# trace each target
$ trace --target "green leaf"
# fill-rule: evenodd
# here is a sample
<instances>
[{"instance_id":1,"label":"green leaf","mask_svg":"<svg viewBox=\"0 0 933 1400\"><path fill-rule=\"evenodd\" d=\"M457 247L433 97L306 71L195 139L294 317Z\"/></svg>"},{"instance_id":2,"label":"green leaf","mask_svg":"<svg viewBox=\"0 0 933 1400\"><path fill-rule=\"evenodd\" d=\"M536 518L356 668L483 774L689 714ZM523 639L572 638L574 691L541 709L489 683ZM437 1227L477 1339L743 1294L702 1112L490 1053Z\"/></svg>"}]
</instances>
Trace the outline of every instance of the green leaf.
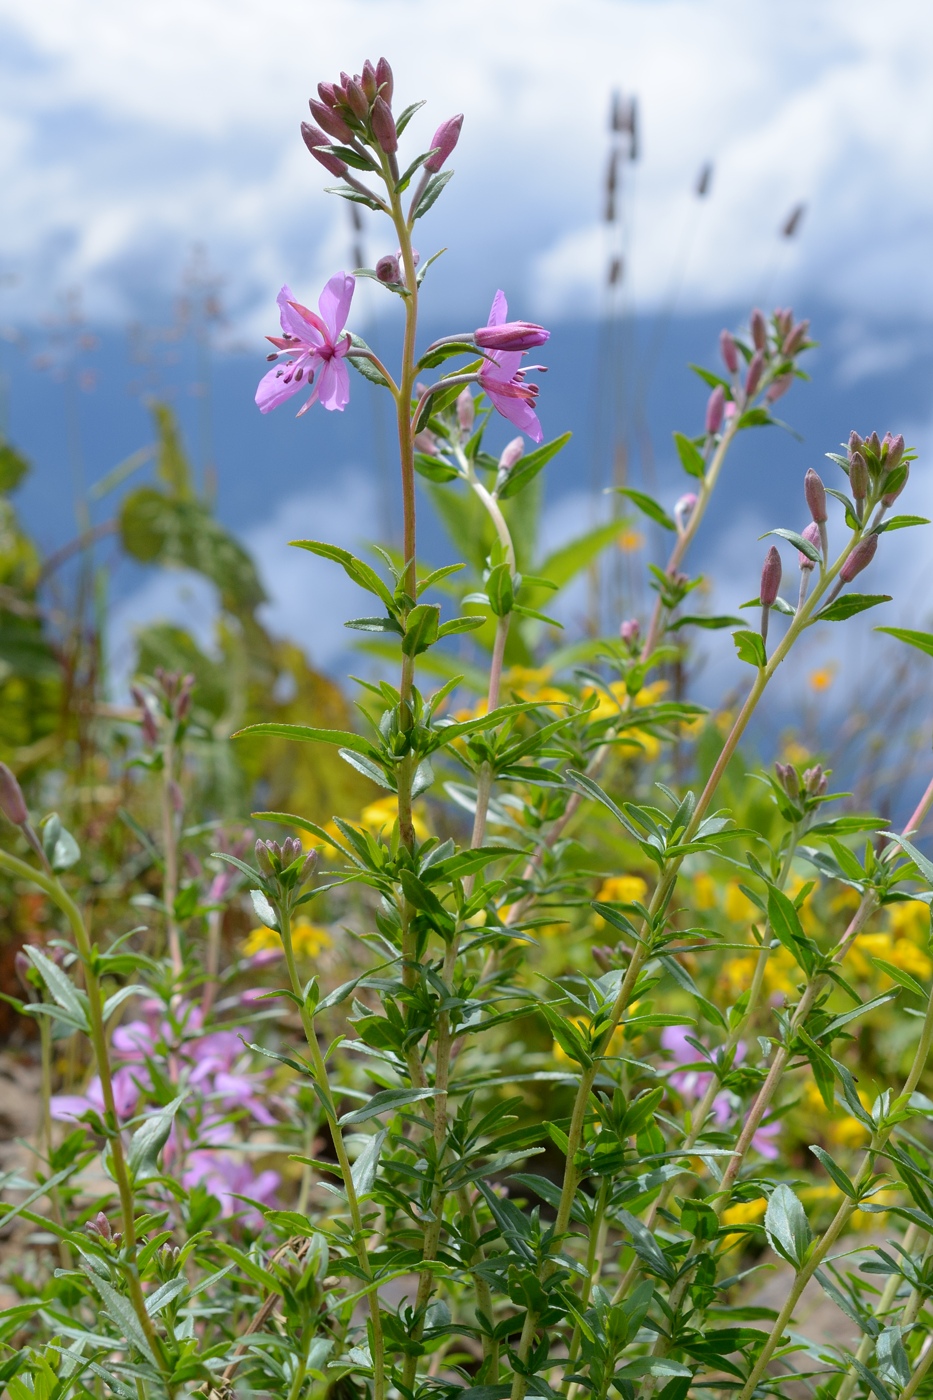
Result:
<instances>
[{"instance_id":1,"label":"green leaf","mask_svg":"<svg viewBox=\"0 0 933 1400\"><path fill-rule=\"evenodd\" d=\"M668 625L668 631L675 631L687 625L692 625L711 630L723 629L728 627L741 626L743 620L727 615L715 615L711 616L697 615L686 615L678 618L672 623Z\"/></svg>"},{"instance_id":2,"label":"green leaf","mask_svg":"<svg viewBox=\"0 0 933 1400\"><path fill-rule=\"evenodd\" d=\"M236 738L249 736L282 738L305 742L321 742L346 748L373 757L378 757L377 751L370 742L361 736L351 732L280 723L261 723L247 726L235 732L231 737Z\"/></svg>"},{"instance_id":3,"label":"green leaf","mask_svg":"<svg viewBox=\"0 0 933 1400\"><path fill-rule=\"evenodd\" d=\"M821 1041L833 1036L851 1022L865 1014L877 1009L895 999L898 994L895 990L891 990L833 1018L818 1034Z\"/></svg>"},{"instance_id":4,"label":"green leaf","mask_svg":"<svg viewBox=\"0 0 933 1400\"><path fill-rule=\"evenodd\" d=\"M389 1089L380 1091L360 1108L343 1115L338 1121L341 1127L367 1120L384 1112L394 1112L411 1104L434 1096L436 1090L429 1088L423 1089Z\"/></svg>"},{"instance_id":5,"label":"green leaf","mask_svg":"<svg viewBox=\"0 0 933 1400\"><path fill-rule=\"evenodd\" d=\"M854 1185L846 1173L838 1166L824 1149L817 1145L810 1145L809 1150L819 1160L840 1190L853 1201L857 1200L858 1194Z\"/></svg>"},{"instance_id":6,"label":"green leaf","mask_svg":"<svg viewBox=\"0 0 933 1400\"><path fill-rule=\"evenodd\" d=\"M53 813L43 822L42 833L42 844L47 858L54 871L58 872L70 868L80 859L80 849L74 837L62 825L57 813Z\"/></svg>"},{"instance_id":7,"label":"green leaf","mask_svg":"<svg viewBox=\"0 0 933 1400\"><path fill-rule=\"evenodd\" d=\"M808 975L812 972L814 965L814 951L811 941L804 932L796 909L791 899L775 886L770 886L768 893L768 920L776 937Z\"/></svg>"},{"instance_id":8,"label":"green leaf","mask_svg":"<svg viewBox=\"0 0 933 1400\"><path fill-rule=\"evenodd\" d=\"M674 432L673 437L682 467L687 474L701 480L705 474L705 463L703 455L695 443L680 432Z\"/></svg>"},{"instance_id":9,"label":"green leaf","mask_svg":"<svg viewBox=\"0 0 933 1400\"><path fill-rule=\"evenodd\" d=\"M549 461L553 459L569 441L572 435L569 431L525 455L515 464L497 493L499 499L508 499L516 495L527 486Z\"/></svg>"},{"instance_id":10,"label":"green leaf","mask_svg":"<svg viewBox=\"0 0 933 1400\"><path fill-rule=\"evenodd\" d=\"M344 626L351 629L369 632L390 633L399 636L403 634L403 629L397 620L389 615L384 617L365 617L348 620L344 622Z\"/></svg>"},{"instance_id":11,"label":"green leaf","mask_svg":"<svg viewBox=\"0 0 933 1400\"><path fill-rule=\"evenodd\" d=\"M364 377L371 382L381 387L391 387L382 372L368 359L363 356L348 355L349 363ZM362 338L355 334L349 332L352 346L356 349L371 353L371 348Z\"/></svg>"},{"instance_id":12,"label":"green leaf","mask_svg":"<svg viewBox=\"0 0 933 1400\"><path fill-rule=\"evenodd\" d=\"M358 1198L362 1199L372 1190L379 1158L388 1133L387 1129L383 1128L367 1139L366 1143L354 1162L351 1169L352 1182Z\"/></svg>"},{"instance_id":13,"label":"green leaf","mask_svg":"<svg viewBox=\"0 0 933 1400\"><path fill-rule=\"evenodd\" d=\"M755 407L744 412L738 420L737 427L740 430L752 427L772 425L773 420L769 411L763 407Z\"/></svg>"},{"instance_id":14,"label":"green leaf","mask_svg":"<svg viewBox=\"0 0 933 1400\"><path fill-rule=\"evenodd\" d=\"M472 356L476 355L476 345L471 340L447 342L428 351L417 361L416 368L421 369L430 369L435 368L448 359L452 357L468 354Z\"/></svg>"},{"instance_id":15,"label":"green leaf","mask_svg":"<svg viewBox=\"0 0 933 1400\"><path fill-rule=\"evenodd\" d=\"M933 634L911 629L883 627L876 627L875 631L889 635L923 652L929 656L933 656Z\"/></svg>"},{"instance_id":16,"label":"green leaf","mask_svg":"<svg viewBox=\"0 0 933 1400\"><path fill-rule=\"evenodd\" d=\"M7 493L13 491L30 469L28 461L8 443L0 443L0 492Z\"/></svg>"},{"instance_id":17,"label":"green leaf","mask_svg":"<svg viewBox=\"0 0 933 1400\"><path fill-rule=\"evenodd\" d=\"M414 458L415 469L423 478L439 483L443 483L451 481L460 475L458 469L439 457L435 457L426 453L416 452Z\"/></svg>"},{"instance_id":18,"label":"green leaf","mask_svg":"<svg viewBox=\"0 0 933 1400\"><path fill-rule=\"evenodd\" d=\"M366 756L345 748L338 749L340 755L349 765L381 787L393 792L397 790L392 780L388 777L383 768Z\"/></svg>"},{"instance_id":19,"label":"green leaf","mask_svg":"<svg viewBox=\"0 0 933 1400\"><path fill-rule=\"evenodd\" d=\"M733 639L739 659L758 668L764 668L767 663L767 658L764 643L759 633L744 629L732 633Z\"/></svg>"},{"instance_id":20,"label":"green leaf","mask_svg":"<svg viewBox=\"0 0 933 1400\"><path fill-rule=\"evenodd\" d=\"M438 631L438 639L451 635L463 633L475 630L483 626L485 622L485 617L473 615L474 616L461 616L442 624Z\"/></svg>"},{"instance_id":21,"label":"green leaf","mask_svg":"<svg viewBox=\"0 0 933 1400\"><path fill-rule=\"evenodd\" d=\"M487 596L493 612L500 618L506 616L512 611L515 601L512 575L509 563L503 562L493 567L490 571L486 584Z\"/></svg>"},{"instance_id":22,"label":"green leaf","mask_svg":"<svg viewBox=\"0 0 933 1400\"><path fill-rule=\"evenodd\" d=\"M659 1246L650 1230L637 1218L625 1210L621 1210L617 1213L619 1221L628 1232L635 1252L647 1270L670 1283L675 1279L674 1270L671 1264Z\"/></svg>"},{"instance_id":23,"label":"green leaf","mask_svg":"<svg viewBox=\"0 0 933 1400\"><path fill-rule=\"evenodd\" d=\"M783 538L789 542L815 564L819 564L822 559L821 551L801 534L784 528L775 528L764 533L759 539L763 539L773 535Z\"/></svg>"},{"instance_id":24,"label":"green leaf","mask_svg":"<svg viewBox=\"0 0 933 1400\"><path fill-rule=\"evenodd\" d=\"M676 532L677 528L676 523L653 498L645 493L629 488L613 488L617 493L628 498L649 518L669 531Z\"/></svg>"},{"instance_id":25,"label":"green leaf","mask_svg":"<svg viewBox=\"0 0 933 1400\"><path fill-rule=\"evenodd\" d=\"M842 621L861 612L885 602L891 601L891 595L844 594L818 612L814 620L819 621Z\"/></svg>"},{"instance_id":26,"label":"green leaf","mask_svg":"<svg viewBox=\"0 0 933 1400\"><path fill-rule=\"evenodd\" d=\"M930 524L930 520L923 517L911 515L901 515L884 520L872 529L871 533L876 535L889 531Z\"/></svg>"},{"instance_id":27,"label":"green leaf","mask_svg":"<svg viewBox=\"0 0 933 1400\"><path fill-rule=\"evenodd\" d=\"M420 198L416 209L411 217L413 221L423 216L433 205L454 173L453 169L446 169L432 175L426 186Z\"/></svg>"},{"instance_id":28,"label":"green leaf","mask_svg":"<svg viewBox=\"0 0 933 1400\"><path fill-rule=\"evenodd\" d=\"M129 1300L117 1292L107 1280L88 1270L89 1277L102 1299L105 1310L118 1328L122 1336L132 1343L154 1367L158 1365L141 1324Z\"/></svg>"},{"instance_id":29,"label":"green leaf","mask_svg":"<svg viewBox=\"0 0 933 1400\"><path fill-rule=\"evenodd\" d=\"M128 1154L128 1165L136 1180L142 1180L158 1174L158 1156L169 1137L175 1116L186 1095L182 1094L156 1113L152 1113L134 1133L131 1139Z\"/></svg>"},{"instance_id":30,"label":"green leaf","mask_svg":"<svg viewBox=\"0 0 933 1400\"><path fill-rule=\"evenodd\" d=\"M78 990L64 971L36 947L27 944L23 950L38 971L55 1003L68 1013L69 1018L90 1034L87 1016L87 1002L86 995Z\"/></svg>"},{"instance_id":31,"label":"green leaf","mask_svg":"<svg viewBox=\"0 0 933 1400\"><path fill-rule=\"evenodd\" d=\"M439 605L419 603L409 612L405 626L405 631L402 641L402 649L405 654L412 657L420 654L434 644L438 638L440 611Z\"/></svg>"},{"instance_id":32,"label":"green leaf","mask_svg":"<svg viewBox=\"0 0 933 1400\"><path fill-rule=\"evenodd\" d=\"M773 1250L798 1269L803 1265L812 1237L804 1208L790 1186L782 1182L773 1191L765 1213L764 1227Z\"/></svg>"},{"instance_id":33,"label":"green leaf","mask_svg":"<svg viewBox=\"0 0 933 1400\"><path fill-rule=\"evenodd\" d=\"M380 598L389 613L395 612L395 602L392 592L371 566L340 547L323 542L312 540L292 540L291 545L340 564L349 577L361 587Z\"/></svg>"},{"instance_id":34,"label":"green leaf","mask_svg":"<svg viewBox=\"0 0 933 1400\"><path fill-rule=\"evenodd\" d=\"M885 960L869 955L869 961L877 968L884 973L903 988L922 1000L926 1000L927 994L918 981L908 973Z\"/></svg>"}]
</instances>

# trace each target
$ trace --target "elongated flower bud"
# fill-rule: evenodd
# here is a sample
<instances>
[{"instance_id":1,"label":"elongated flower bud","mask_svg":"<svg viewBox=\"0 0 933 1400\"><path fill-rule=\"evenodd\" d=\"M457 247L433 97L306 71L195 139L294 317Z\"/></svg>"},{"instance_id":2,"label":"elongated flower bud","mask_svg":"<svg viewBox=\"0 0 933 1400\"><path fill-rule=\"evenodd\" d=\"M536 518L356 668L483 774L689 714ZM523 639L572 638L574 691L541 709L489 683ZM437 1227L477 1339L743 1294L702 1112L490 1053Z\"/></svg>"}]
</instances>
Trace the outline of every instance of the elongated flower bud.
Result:
<instances>
[{"instance_id":1,"label":"elongated flower bud","mask_svg":"<svg viewBox=\"0 0 933 1400\"><path fill-rule=\"evenodd\" d=\"M762 571L760 589L760 601L763 607L769 607L773 605L778 595L782 576L782 569L781 558L777 547L772 545L769 550Z\"/></svg>"},{"instance_id":2,"label":"elongated flower bud","mask_svg":"<svg viewBox=\"0 0 933 1400\"><path fill-rule=\"evenodd\" d=\"M674 507L674 518L681 533L684 529L696 506L698 497L695 493L689 492L679 498Z\"/></svg>"},{"instance_id":3,"label":"elongated flower bud","mask_svg":"<svg viewBox=\"0 0 933 1400\"><path fill-rule=\"evenodd\" d=\"M774 767L781 785L789 797L793 800L799 796L800 790L800 785L797 772L793 765L777 762Z\"/></svg>"},{"instance_id":4,"label":"elongated flower bud","mask_svg":"<svg viewBox=\"0 0 933 1400\"><path fill-rule=\"evenodd\" d=\"M533 348L544 344L549 338L550 332L538 324L521 321L513 321L494 326L480 327L474 333L474 339L477 345L483 348L496 350L517 351Z\"/></svg>"},{"instance_id":5,"label":"elongated flower bud","mask_svg":"<svg viewBox=\"0 0 933 1400\"><path fill-rule=\"evenodd\" d=\"M498 465L500 473L506 473L510 471L524 454L524 439L519 436L510 441L503 450L500 456Z\"/></svg>"},{"instance_id":6,"label":"elongated flower bud","mask_svg":"<svg viewBox=\"0 0 933 1400\"><path fill-rule=\"evenodd\" d=\"M753 398L760 384L764 368L764 356L762 350L757 350L753 356L749 364L746 379L745 392L748 399Z\"/></svg>"},{"instance_id":7,"label":"elongated flower bud","mask_svg":"<svg viewBox=\"0 0 933 1400\"><path fill-rule=\"evenodd\" d=\"M871 534L862 539L854 548L840 569L839 578L844 583L849 583L870 564L877 550L878 544L878 535Z\"/></svg>"},{"instance_id":8,"label":"elongated flower bud","mask_svg":"<svg viewBox=\"0 0 933 1400\"><path fill-rule=\"evenodd\" d=\"M338 102L335 85L331 83L320 82L317 89L321 103L332 109L336 107Z\"/></svg>"},{"instance_id":9,"label":"elongated flower bud","mask_svg":"<svg viewBox=\"0 0 933 1400\"><path fill-rule=\"evenodd\" d=\"M301 127L302 138L313 157L330 173L338 177L344 176L347 171L346 163L326 149L330 144L329 138L318 128L306 122L302 122Z\"/></svg>"},{"instance_id":10,"label":"elongated flower bud","mask_svg":"<svg viewBox=\"0 0 933 1400\"><path fill-rule=\"evenodd\" d=\"M864 457L860 451L856 450L850 456L849 480L853 498L857 502L864 501L868 493L869 485L869 471Z\"/></svg>"},{"instance_id":11,"label":"elongated flower bud","mask_svg":"<svg viewBox=\"0 0 933 1400\"><path fill-rule=\"evenodd\" d=\"M443 122L433 136L431 143L432 155L424 162L424 169L435 174L440 170L458 143L463 121L463 114L459 114Z\"/></svg>"},{"instance_id":12,"label":"elongated flower bud","mask_svg":"<svg viewBox=\"0 0 933 1400\"><path fill-rule=\"evenodd\" d=\"M905 449L905 441L903 435L892 436L891 434L885 434L888 447L885 457L885 464L889 472L899 465Z\"/></svg>"},{"instance_id":13,"label":"elongated flower bud","mask_svg":"<svg viewBox=\"0 0 933 1400\"><path fill-rule=\"evenodd\" d=\"M819 475L811 468L806 472L804 486L805 498L813 520L818 524L827 521L827 508L825 487Z\"/></svg>"},{"instance_id":14,"label":"elongated flower bud","mask_svg":"<svg viewBox=\"0 0 933 1400\"><path fill-rule=\"evenodd\" d=\"M354 133L339 112L321 102L309 99L309 108L322 130L330 137L341 142L346 142L352 139Z\"/></svg>"},{"instance_id":15,"label":"elongated flower bud","mask_svg":"<svg viewBox=\"0 0 933 1400\"><path fill-rule=\"evenodd\" d=\"M905 475L899 486L896 487L893 491L885 492L881 498L882 505L886 508L890 507L901 493L906 485L909 474L909 467L904 466Z\"/></svg>"},{"instance_id":16,"label":"elongated flower bud","mask_svg":"<svg viewBox=\"0 0 933 1400\"><path fill-rule=\"evenodd\" d=\"M851 430L848 442L848 449L850 456L855 452L860 451L863 445L863 439L855 430Z\"/></svg>"},{"instance_id":17,"label":"elongated flower bud","mask_svg":"<svg viewBox=\"0 0 933 1400\"><path fill-rule=\"evenodd\" d=\"M712 391L707 402L705 420L705 429L708 436L714 436L722 426L725 402L725 395L722 385L717 385Z\"/></svg>"},{"instance_id":18,"label":"elongated flower bud","mask_svg":"<svg viewBox=\"0 0 933 1400\"><path fill-rule=\"evenodd\" d=\"M811 521L802 532L802 537L818 549L821 547L821 542L819 526L815 521ZM815 566L815 562L802 552L798 550L799 567L803 570L812 570Z\"/></svg>"},{"instance_id":19,"label":"elongated flower bud","mask_svg":"<svg viewBox=\"0 0 933 1400\"><path fill-rule=\"evenodd\" d=\"M387 104L391 105L394 89L394 79L391 67L385 58L381 57L376 64L375 75L378 88L383 98Z\"/></svg>"},{"instance_id":20,"label":"elongated flower bud","mask_svg":"<svg viewBox=\"0 0 933 1400\"><path fill-rule=\"evenodd\" d=\"M735 374L738 370L739 361L738 354L734 338L727 329L722 329L719 340L721 356L726 367L730 373Z\"/></svg>"},{"instance_id":21,"label":"elongated flower bud","mask_svg":"<svg viewBox=\"0 0 933 1400\"><path fill-rule=\"evenodd\" d=\"M457 399L456 404L458 423L462 433L469 434L472 430L475 419L475 404L471 391L467 385Z\"/></svg>"},{"instance_id":22,"label":"elongated flower bud","mask_svg":"<svg viewBox=\"0 0 933 1400\"><path fill-rule=\"evenodd\" d=\"M774 320L781 335L785 338L789 335L793 326L793 311L789 308L776 308L774 314Z\"/></svg>"},{"instance_id":23,"label":"elongated flower bud","mask_svg":"<svg viewBox=\"0 0 933 1400\"><path fill-rule=\"evenodd\" d=\"M756 307L751 313L750 322L750 328L754 345L757 350L764 350L767 343L767 329L764 314Z\"/></svg>"},{"instance_id":24,"label":"elongated flower bud","mask_svg":"<svg viewBox=\"0 0 933 1400\"><path fill-rule=\"evenodd\" d=\"M819 764L806 770L803 775L803 784L808 795L815 796L826 794L828 786L828 778L821 765Z\"/></svg>"},{"instance_id":25,"label":"elongated flower bud","mask_svg":"<svg viewBox=\"0 0 933 1400\"><path fill-rule=\"evenodd\" d=\"M0 762L0 809L9 821L14 825L22 827L28 823L28 812L20 785L12 770L4 763Z\"/></svg>"},{"instance_id":26,"label":"elongated flower bud","mask_svg":"<svg viewBox=\"0 0 933 1400\"><path fill-rule=\"evenodd\" d=\"M367 59L364 63L360 80L360 85L369 101L373 102L376 96L377 90L377 82L375 70L371 61Z\"/></svg>"},{"instance_id":27,"label":"elongated flower bud","mask_svg":"<svg viewBox=\"0 0 933 1400\"><path fill-rule=\"evenodd\" d=\"M345 85L347 104L354 115L361 120L365 119L369 113L369 101L358 81L351 79Z\"/></svg>"},{"instance_id":28,"label":"elongated flower bud","mask_svg":"<svg viewBox=\"0 0 933 1400\"><path fill-rule=\"evenodd\" d=\"M375 271L378 280L387 284L398 284L401 279L401 271L398 258L393 255L385 255L376 262Z\"/></svg>"},{"instance_id":29,"label":"elongated flower bud","mask_svg":"<svg viewBox=\"0 0 933 1400\"><path fill-rule=\"evenodd\" d=\"M398 138L394 119L390 108L381 95L377 95L373 104L371 122L374 135L381 149L387 154L394 154L398 148Z\"/></svg>"},{"instance_id":30,"label":"elongated flower bud","mask_svg":"<svg viewBox=\"0 0 933 1400\"><path fill-rule=\"evenodd\" d=\"M416 450L424 454L436 456L438 452L437 440L434 434L427 429L422 429L414 438L414 446Z\"/></svg>"},{"instance_id":31,"label":"elongated flower bud","mask_svg":"<svg viewBox=\"0 0 933 1400\"><path fill-rule=\"evenodd\" d=\"M806 339L809 328L809 320L804 320L795 325L782 343L782 355L788 358L796 354Z\"/></svg>"},{"instance_id":32,"label":"elongated flower bud","mask_svg":"<svg viewBox=\"0 0 933 1400\"><path fill-rule=\"evenodd\" d=\"M628 645L633 646L639 640L640 634L640 626L637 619L628 619L623 621L620 627L620 639Z\"/></svg>"},{"instance_id":33,"label":"elongated flower bud","mask_svg":"<svg viewBox=\"0 0 933 1400\"><path fill-rule=\"evenodd\" d=\"M878 436L877 431L873 431L869 438L866 441L866 446L873 452L875 456L880 456L881 452L881 442Z\"/></svg>"}]
</instances>

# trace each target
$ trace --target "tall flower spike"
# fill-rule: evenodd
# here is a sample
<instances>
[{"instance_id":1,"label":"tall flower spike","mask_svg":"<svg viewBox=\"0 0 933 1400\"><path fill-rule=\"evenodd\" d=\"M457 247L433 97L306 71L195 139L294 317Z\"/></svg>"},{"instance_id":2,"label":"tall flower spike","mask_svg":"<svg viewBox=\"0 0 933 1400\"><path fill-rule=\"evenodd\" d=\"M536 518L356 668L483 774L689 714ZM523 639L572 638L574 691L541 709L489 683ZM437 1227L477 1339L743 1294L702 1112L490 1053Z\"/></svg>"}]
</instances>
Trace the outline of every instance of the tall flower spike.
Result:
<instances>
[{"instance_id":1,"label":"tall flower spike","mask_svg":"<svg viewBox=\"0 0 933 1400\"><path fill-rule=\"evenodd\" d=\"M254 398L261 412L268 413L306 386L313 385L312 392L298 413L300 417L314 402L320 402L325 409L342 411L349 399L349 377L345 358L351 346L350 335L343 333L349 311L355 284L352 276L342 273L329 280L319 299L319 315L295 301L289 287L284 285L278 296L282 337L266 337L277 349L272 359L288 356L284 365L271 369L261 380Z\"/></svg>"}]
</instances>

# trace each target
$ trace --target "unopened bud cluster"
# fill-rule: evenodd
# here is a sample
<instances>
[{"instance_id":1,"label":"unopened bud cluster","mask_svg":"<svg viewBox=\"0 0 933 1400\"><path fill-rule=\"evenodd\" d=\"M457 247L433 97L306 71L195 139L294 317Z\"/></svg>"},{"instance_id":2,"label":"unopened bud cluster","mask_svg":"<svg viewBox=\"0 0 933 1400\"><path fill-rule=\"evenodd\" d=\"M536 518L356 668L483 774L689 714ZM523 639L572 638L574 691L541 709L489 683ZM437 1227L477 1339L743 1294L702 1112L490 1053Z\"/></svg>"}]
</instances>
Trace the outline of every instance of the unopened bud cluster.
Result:
<instances>
[{"instance_id":1,"label":"unopened bud cluster","mask_svg":"<svg viewBox=\"0 0 933 1400\"><path fill-rule=\"evenodd\" d=\"M892 435L889 431L881 440L876 432L863 439L854 429L849 438L846 457L832 456L848 473L851 495L860 519L864 518L866 507L870 508L879 502L883 510L889 508L902 492L909 476L909 464L913 454L906 454L904 435Z\"/></svg>"},{"instance_id":2,"label":"unopened bud cluster","mask_svg":"<svg viewBox=\"0 0 933 1400\"><path fill-rule=\"evenodd\" d=\"M719 343L721 358L731 381L731 388L727 391L721 383L713 388L707 403L705 427L707 437L715 437L738 410L749 406L762 389L769 404L777 401L794 384L796 355L809 347L809 320L795 322L790 309L776 309L769 322L758 308L751 312L748 339L738 337L726 329L721 332ZM745 365L744 383L741 375Z\"/></svg>"},{"instance_id":3,"label":"unopened bud cluster","mask_svg":"<svg viewBox=\"0 0 933 1400\"><path fill-rule=\"evenodd\" d=\"M317 862L317 852L312 851L306 855L299 838L288 838L283 842L257 840L254 848L257 864L265 877L277 883L282 890L298 889L311 877Z\"/></svg>"}]
</instances>

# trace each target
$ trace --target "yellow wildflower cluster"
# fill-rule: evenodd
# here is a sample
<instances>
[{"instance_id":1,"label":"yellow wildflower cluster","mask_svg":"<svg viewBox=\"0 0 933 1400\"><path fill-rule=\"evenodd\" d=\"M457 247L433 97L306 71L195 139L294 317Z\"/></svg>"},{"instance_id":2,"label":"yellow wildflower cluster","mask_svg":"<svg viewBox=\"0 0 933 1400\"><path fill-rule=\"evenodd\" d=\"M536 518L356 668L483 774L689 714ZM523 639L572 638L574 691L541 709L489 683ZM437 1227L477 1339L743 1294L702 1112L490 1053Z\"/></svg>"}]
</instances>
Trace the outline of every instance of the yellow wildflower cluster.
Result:
<instances>
[{"instance_id":1,"label":"yellow wildflower cluster","mask_svg":"<svg viewBox=\"0 0 933 1400\"><path fill-rule=\"evenodd\" d=\"M636 875L611 876L603 881L596 895L597 901L607 903L622 903L643 902L648 892L648 886L644 879Z\"/></svg>"},{"instance_id":2,"label":"yellow wildflower cluster","mask_svg":"<svg viewBox=\"0 0 933 1400\"><path fill-rule=\"evenodd\" d=\"M359 816L357 824L374 835L384 830L390 831L397 817L397 799L393 796L389 795L366 806ZM300 834L303 846L307 849L325 849L334 853L344 840L334 821L330 819L321 829L333 840L328 843L312 833L302 831ZM419 813L413 812L412 820L416 837L420 841L426 840L431 833Z\"/></svg>"},{"instance_id":3,"label":"yellow wildflower cluster","mask_svg":"<svg viewBox=\"0 0 933 1400\"><path fill-rule=\"evenodd\" d=\"M326 929L312 924L306 920L299 919L294 922L291 932L293 949L297 957L311 959L317 958L321 952L332 946L332 937ZM283 947L279 932L265 926L258 926L250 931L241 949L245 955L250 957L262 952Z\"/></svg>"}]
</instances>

